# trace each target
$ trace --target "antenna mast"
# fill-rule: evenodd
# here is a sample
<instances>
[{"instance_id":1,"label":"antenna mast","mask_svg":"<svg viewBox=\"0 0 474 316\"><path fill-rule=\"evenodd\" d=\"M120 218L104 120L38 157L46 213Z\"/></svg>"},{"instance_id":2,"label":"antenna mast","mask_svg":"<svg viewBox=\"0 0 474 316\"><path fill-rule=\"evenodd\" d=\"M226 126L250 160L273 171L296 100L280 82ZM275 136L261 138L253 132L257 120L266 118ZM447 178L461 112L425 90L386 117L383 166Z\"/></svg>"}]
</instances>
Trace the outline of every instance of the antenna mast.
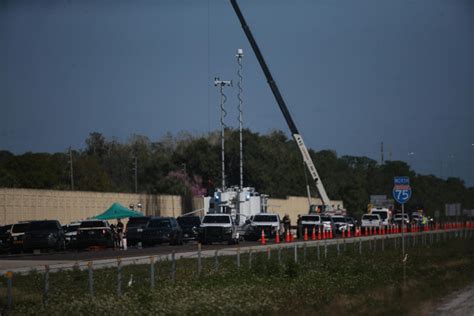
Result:
<instances>
[{"instance_id":1,"label":"antenna mast","mask_svg":"<svg viewBox=\"0 0 474 316\"><path fill-rule=\"evenodd\" d=\"M243 68L242 63L243 53L243 49L238 49L236 54L237 60L239 67L237 74L239 78L238 84L238 95L237 95L239 103L238 106L239 116L238 121L239 119L239 126L240 148L240 192L243 188L243 138L242 131L243 127L242 110L242 102L243 104L242 93L243 90L242 85L242 78L243 80L242 71Z\"/></svg>"},{"instance_id":2,"label":"antenna mast","mask_svg":"<svg viewBox=\"0 0 474 316\"><path fill-rule=\"evenodd\" d=\"M227 98L223 91L224 86L232 86L232 81L223 81L218 78L220 77L216 77L214 80L214 84L215 86L219 86L220 90L221 100L220 104L221 114L221 120L220 118L221 126L221 161L222 183L222 191L226 190L225 189L225 157L224 132L225 126L224 119L227 114L224 107Z\"/></svg>"}]
</instances>

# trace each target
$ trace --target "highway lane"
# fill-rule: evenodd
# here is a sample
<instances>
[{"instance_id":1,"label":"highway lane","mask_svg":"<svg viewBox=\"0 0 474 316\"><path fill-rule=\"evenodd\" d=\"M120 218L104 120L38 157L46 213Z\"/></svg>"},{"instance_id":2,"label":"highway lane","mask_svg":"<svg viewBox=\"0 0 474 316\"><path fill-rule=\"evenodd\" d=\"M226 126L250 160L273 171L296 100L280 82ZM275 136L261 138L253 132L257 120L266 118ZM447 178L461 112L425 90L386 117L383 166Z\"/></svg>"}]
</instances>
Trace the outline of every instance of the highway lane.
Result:
<instances>
[{"instance_id":1,"label":"highway lane","mask_svg":"<svg viewBox=\"0 0 474 316\"><path fill-rule=\"evenodd\" d=\"M157 260L165 258L170 259L174 251L176 258L185 257L192 258L197 256L198 246L196 242L190 242L181 246L158 245L154 247L140 248L129 248L126 250L120 250L106 249L98 251L72 251L56 253L34 254L0 255L0 274L10 270L23 273L32 269L43 270L45 265L56 266L59 268L71 268L75 265L81 268L86 266L88 261L92 261L96 264L104 264L108 266L116 265L118 259L131 264L142 263L149 263L151 255ZM388 235L374 235L366 237L348 238L344 239L340 238L311 241L296 241L290 244L284 243L276 244L273 240L268 242L267 245L262 245L258 242L241 242L238 246L223 244L201 245L202 256L213 256L216 250L219 250L221 254L235 255L238 249L242 252L246 252L251 249L254 251L264 251L268 248L287 247L291 247L295 245L302 247L305 242L310 247L318 244L322 245L326 243L329 245L339 242L344 242L349 243L363 241L370 239L391 239L397 237L401 237L401 234L392 234ZM419 236L427 233L407 233L406 236ZM429 233L437 234L442 233L445 231L433 231ZM449 231L454 233L454 230Z\"/></svg>"}]
</instances>

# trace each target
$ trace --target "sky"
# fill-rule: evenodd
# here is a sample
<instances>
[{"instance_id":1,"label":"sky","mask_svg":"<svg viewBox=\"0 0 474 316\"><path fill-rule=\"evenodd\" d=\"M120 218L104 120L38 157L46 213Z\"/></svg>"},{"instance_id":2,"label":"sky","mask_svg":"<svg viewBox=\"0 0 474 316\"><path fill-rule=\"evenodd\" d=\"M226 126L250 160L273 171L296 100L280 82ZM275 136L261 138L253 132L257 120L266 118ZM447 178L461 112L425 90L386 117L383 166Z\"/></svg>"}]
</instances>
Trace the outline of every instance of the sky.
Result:
<instances>
[{"instance_id":1,"label":"sky","mask_svg":"<svg viewBox=\"0 0 474 316\"><path fill-rule=\"evenodd\" d=\"M213 83L214 77L233 81L234 87L224 88L228 99L226 125L238 128L236 49L243 48L243 91L244 127L260 133L281 130L291 135L229 1L223 0L81 0L0 0L0 149L15 153L64 151L70 146L81 149L89 133L96 131L125 142L132 133L144 135L155 141L170 133L186 131L199 135L220 129L219 92ZM474 185L474 0L239 0L240 6L307 146L315 150L330 149L341 155L367 156L380 161L380 148L383 141L385 159L406 161L419 173L461 177L470 187Z\"/></svg>"}]
</instances>

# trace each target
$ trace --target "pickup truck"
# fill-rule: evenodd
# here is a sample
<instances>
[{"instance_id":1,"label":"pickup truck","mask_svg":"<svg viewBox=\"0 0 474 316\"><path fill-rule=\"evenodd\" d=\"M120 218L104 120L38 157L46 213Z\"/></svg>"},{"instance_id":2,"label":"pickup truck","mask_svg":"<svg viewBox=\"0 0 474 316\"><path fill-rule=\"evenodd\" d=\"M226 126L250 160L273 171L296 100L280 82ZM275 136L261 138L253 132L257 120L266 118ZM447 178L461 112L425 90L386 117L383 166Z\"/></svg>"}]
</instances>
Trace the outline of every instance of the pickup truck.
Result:
<instances>
[{"instance_id":1,"label":"pickup truck","mask_svg":"<svg viewBox=\"0 0 474 316\"><path fill-rule=\"evenodd\" d=\"M377 214L364 214L362 217L361 222L361 226L362 228L367 227L373 227L380 228L382 225L382 221L379 215Z\"/></svg>"},{"instance_id":2,"label":"pickup truck","mask_svg":"<svg viewBox=\"0 0 474 316\"><path fill-rule=\"evenodd\" d=\"M214 242L226 242L229 244L237 244L239 241L239 234L230 214L216 213L211 213L205 215L202 220L201 224L198 231L198 241L203 244L211 244Z\"/></svg>"},{"instance_id":3,"label":"pickup truck","mask_svg":"<svg viewBox=\"0 0 474 316\"><path fill-rule=\"evenodd\" d=\"M266 238L275 238L278 233L281 237L283 233L283 227L280 218L278 214L270 213L260 213L255 215L250 219L246 221L247 227L245 234L245 239L255 241L261 238L262 230L264 233Z\"/></svg>"}]
</instances>

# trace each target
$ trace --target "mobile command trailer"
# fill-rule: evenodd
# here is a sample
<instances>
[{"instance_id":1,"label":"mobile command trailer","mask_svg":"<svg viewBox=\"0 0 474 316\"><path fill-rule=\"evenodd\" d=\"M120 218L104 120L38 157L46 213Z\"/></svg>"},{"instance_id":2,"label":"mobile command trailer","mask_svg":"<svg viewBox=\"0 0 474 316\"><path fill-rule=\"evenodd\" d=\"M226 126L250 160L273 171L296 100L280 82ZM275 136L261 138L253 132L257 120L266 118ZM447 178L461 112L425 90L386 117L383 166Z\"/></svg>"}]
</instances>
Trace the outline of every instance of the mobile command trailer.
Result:
<instances>
[{"instance_id":1,"label":"mobile command trailer","mask_svg":"<svg viewBox=\"0 0 474 316\"><path fill-rule=\"evenodd\" d=\"M260 194L251 187L245 187L240 191L238 187L231 187L223 191L217 188L213 196L204 197L204 210L205 214L220 213L232 215L231 216L241 237L244 237L246 233L247 227L246 221L250 219L251 220L254 215L267 212L267 207L268 195Z\"/></svg>"}]
</instances>

